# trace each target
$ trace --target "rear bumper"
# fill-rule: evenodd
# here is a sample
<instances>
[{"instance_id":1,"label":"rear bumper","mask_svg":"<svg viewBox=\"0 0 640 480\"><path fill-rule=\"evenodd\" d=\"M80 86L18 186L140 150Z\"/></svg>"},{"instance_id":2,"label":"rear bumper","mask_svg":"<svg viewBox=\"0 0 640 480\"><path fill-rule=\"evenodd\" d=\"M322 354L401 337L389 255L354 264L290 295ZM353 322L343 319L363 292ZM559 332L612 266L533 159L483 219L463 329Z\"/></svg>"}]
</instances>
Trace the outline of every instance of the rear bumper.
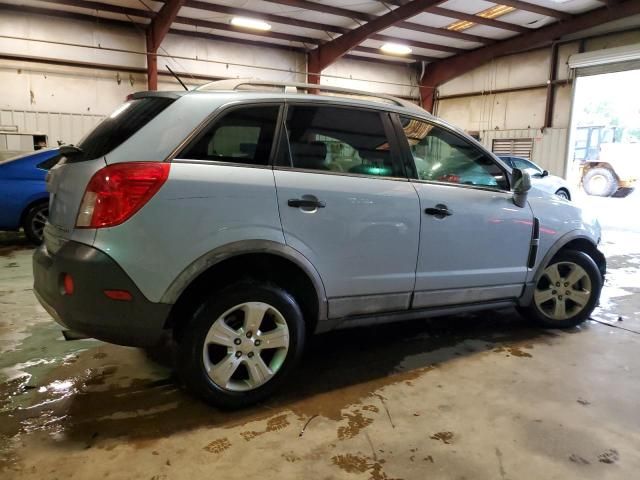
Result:
<instances>
[{"instance_id":1,"label":"rear bumper","mask_svg":"<svg viewBox=\"0 0 640 480\"><path fill-rule=\"evenodd\" d=\"M107 342L129 346L152 346L158 344L163 336L165 325L172 305L149 302L124 271L104 252L84 244L68 241L56 254L51 254L44 245L37 249L33 257L34 285L34 293L47 312L63 327ZM133 296L131 301L114 300L104 295L104 290L126 290ZM74 291L72 295L63 294L62 279L65 273L71 274L74 281Z\"/></svg>"}]
</instances>

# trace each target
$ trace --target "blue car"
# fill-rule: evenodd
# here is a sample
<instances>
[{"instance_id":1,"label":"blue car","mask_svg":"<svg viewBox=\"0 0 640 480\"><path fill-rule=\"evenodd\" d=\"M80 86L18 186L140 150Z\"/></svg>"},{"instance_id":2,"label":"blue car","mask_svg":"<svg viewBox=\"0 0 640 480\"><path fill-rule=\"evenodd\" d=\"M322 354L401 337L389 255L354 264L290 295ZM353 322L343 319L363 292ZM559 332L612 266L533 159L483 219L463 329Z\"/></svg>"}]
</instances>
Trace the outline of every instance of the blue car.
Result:
<instances>
[{"instance_id":1,"label":"blue car","mask_svg":"<svg viewBox=\"0 0 640 480\"><path fill-rule=\"evenodd\" d=\"M17 230L22 227L27 237L36 244L42 243L43 231L48 215L49 194L46 189L45 178L49 169L57 163L60 158L59 148L52 148L22 155L0 163L0 230Z\"/></svg>"}]
</instances>

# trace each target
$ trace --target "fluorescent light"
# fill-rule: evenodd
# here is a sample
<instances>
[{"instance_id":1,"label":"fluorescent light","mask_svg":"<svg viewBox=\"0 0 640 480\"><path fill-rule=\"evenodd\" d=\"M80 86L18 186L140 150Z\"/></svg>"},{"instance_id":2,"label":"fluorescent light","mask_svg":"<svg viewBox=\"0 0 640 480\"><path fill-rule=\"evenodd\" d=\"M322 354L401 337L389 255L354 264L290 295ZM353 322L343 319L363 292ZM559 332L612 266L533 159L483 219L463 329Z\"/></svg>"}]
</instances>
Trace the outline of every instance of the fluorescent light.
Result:
<instances>
[{"instance_id":1,"label":"fluorescent light","mask_svg":"<svg viewBox=\"0 0 640 480\"><path fill-rule=\"evenodd\" d=\"M478 13L476 15L484 18L493 19L511 12L515 10L515 8L511 6L501 5L499 4L495 6Z\"/></svg>"},{"instance_id":2,"label":"fluorescent light","mask_svg":"<svg viewBox=\"0 0 640 480\"><path fill-rule=\"evenodd\" d=\"M494 6L477 13L474 15L484 18L490 19L494 19L501 16L511 12L515 10L514 7L498 4ZM476 23L471 21L465 20L459 20L445 27L449 30L458 31L462 31L472 27L476 25Z\"/></svg>"},{"instance_id":3,"label":"fluorescent light","mask_svg":"<svg viewBox=\"0 0 640 480\"><path fill-rule=\"evenodd\" d=\"M232 17L231 24L238 27L250 29L263 31L267 31L271 29L271 25L261 20L245 17Z\"/></svg>"},{"instance_id":4,"label":"fluorescent light","mask_svg":"<svg viewBox=\"0 0 640 480\"><path fill-rule=\"evenodd\" d=\"M394 43L386 43L379 48L384 52L389 54L400 55L407 55L411 53L412 49L405 45Z\"/></svg>"}]
</instances>

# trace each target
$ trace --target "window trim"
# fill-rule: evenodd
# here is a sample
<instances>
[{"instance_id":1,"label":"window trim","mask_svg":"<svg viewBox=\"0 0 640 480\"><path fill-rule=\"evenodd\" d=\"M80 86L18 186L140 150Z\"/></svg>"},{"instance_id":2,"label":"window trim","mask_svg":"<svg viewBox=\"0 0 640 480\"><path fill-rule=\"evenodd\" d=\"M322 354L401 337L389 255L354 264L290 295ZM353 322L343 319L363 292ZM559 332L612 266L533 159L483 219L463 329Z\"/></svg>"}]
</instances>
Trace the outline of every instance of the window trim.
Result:
<instances>
[{"instance_id":1,"label":"window trim","mask_svg":"<svg viewBox=\"0 0 640 480\"><path fill-rule=\"evenodd\" d=\"M410 181L415 182L466 188L495 192L511 193L511 174L500 161L496 161L495 155L487 150L475 140L471 141L464 135L452 128L436 119L427 119L410 114L394 112L391 117L395 125L396 134L401 140L400 141L404 154L405 162L412 166L411 171ZM507 188L494 188L486 186L450 183L431 180L423 180L418 178L417 169L415 165L408 140L405 134L400 120L400 116L406 117L412 119L438 127L459 138L468 144L484 153L503 172Z\"/></svg>"},{"instance_id":2,"label":"window trim","mask_svg":"<svg viewBox=\"0 0 640 480\"><path fill-rule=\"evenodd\" d=\"M277 147L281 124L284 117L282 117L285 104L284 100L279 100L267 99L263 101L253 99L250 101L237 101L229 103L217 108L206 117L171 153L165 160L167 162L230 166L252 168L272 169L277 153ZM256 107L267 107L269 106L276 106L279 108L275 126L272 144L267 164L264 165L235 162L182 158L180 156L181 154L199 140L201 135L210 127L227 114L238 109Z\"/></svg>"},{"instance_id":3,"label":"window trim","mask_svg":"<svg viewBox=\"0 0 640 480\"><path fill-rule=\"evenodd\" d=\"M390 116L392 112L372 106L365 106L337 105L333 103L325 101L324 102L293 99L295 100L285 99L285 107L282 116L282 123L280 133L285 137L277 139L280 147L282 140L286 141L288 146L287 150L289 154L289 165L277 165L274 157L274 170L291 171L296 171L306 173L323 174L345 176L360 178L401 181L405 182L409 180L404 163L400 160L402 153L402 149ZM293 162L287 133L286 122L288 115L288 110L290 106L308 106L330 108L340 108L350 110L359 110L372 111L378 114L382 123L385 134L389 143L391 156L392 161L400 166L404 176L380 176L346 172L340 172L327 170L307 169L293 166Z\"/></svg>"}]
</instances>

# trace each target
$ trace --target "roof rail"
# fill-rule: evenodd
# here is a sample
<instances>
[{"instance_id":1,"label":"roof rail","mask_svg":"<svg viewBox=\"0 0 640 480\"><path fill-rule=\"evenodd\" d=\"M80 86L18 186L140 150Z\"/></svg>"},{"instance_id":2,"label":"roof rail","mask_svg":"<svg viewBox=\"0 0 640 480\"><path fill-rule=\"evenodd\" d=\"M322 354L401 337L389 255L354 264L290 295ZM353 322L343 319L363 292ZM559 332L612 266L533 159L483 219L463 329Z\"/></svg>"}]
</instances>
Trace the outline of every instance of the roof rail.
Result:
<instances>
[{"instance_id":1,"label":"roof rail","mask_svg":"<svg viewBox=\"0 0 640 480\"><path fill-rule=\"evenodd\" d=\"M298 89L307 90L313 90L340 93L359 96L383 99L399 106L424 112L422 108L412 102L393 96L385 94L369 92L359 90L340 87L314 84L297 82L289 82L246 79L225 79L207 83L196 88L197 91L208 90L237 90L242 86L251 86L280 87L284 93L296 93ZM293 92L287 89L295 89Z\"/></svg>"}]
</instances>

